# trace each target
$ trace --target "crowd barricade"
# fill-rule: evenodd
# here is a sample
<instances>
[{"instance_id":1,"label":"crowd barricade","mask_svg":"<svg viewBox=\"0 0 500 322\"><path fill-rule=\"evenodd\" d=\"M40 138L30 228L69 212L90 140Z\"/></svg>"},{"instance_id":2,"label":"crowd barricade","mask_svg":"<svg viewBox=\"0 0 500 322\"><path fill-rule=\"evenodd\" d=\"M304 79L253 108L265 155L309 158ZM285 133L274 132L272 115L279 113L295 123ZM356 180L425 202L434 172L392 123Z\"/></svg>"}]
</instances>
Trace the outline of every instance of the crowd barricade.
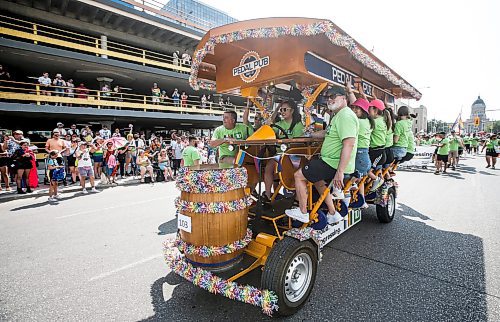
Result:
<instances>
[{"instance_id":1,"label":"crowd barricade","mask_svg":"<svg viewBox=\"0 0 500 322\"><path fill-rule=\"evenodd\" d=\"M32 42L35 44L45 44L74 51L79 52L131 62L147 65L182 73L190 73L190 66L184 66L181 59L175 60L172 55L165 54L131 46L127 44L106 40L104 47L100 37L92 36L87 35L24 20L11 17L0 14L0 35Z\"/></svg>"}]
</instances>

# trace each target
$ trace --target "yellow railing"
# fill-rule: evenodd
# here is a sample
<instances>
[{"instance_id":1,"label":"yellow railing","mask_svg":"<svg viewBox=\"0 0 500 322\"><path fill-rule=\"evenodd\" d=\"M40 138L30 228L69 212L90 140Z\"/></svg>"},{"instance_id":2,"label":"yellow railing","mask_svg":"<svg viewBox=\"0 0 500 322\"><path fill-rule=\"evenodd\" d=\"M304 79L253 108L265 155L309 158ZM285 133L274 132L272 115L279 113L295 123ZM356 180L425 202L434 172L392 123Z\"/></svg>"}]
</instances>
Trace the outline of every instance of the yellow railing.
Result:
<instances>
[{"instance_id":1,"label":"yellow railing","mask_svg":"<svg viewBox=\"0 0 500 322\"><path fill-rule=\"evenodd\" d=\"M155 52L108 40L106 41L107 49L101 48L101 39L98 37L90 36L65 30L10 17L4 15L0 15L0 35L6 35L14 38L27 40L36 44L47 44L75 51L94 54L98 56L105 56L137 63L144 65L159 67L178 72L189 73L191 67L187 66L183 66L181 58L175 60L172 55Z\"/></svg>"},{"instance_id":2,"label":"yellow railing","mask_svg":"<svg viewBox=\"0 0 500 322\"><path fill-rule=\"evenodd\" d=\"M203 105L197 100L187 99L184 104L181 100L176 101L171 98L159 98L155 103L156 97L145 95L130 94L121 92L119 93L86 89L82 92L78 87L70 89L74 91L71 95L67 91L71 87L51 86L46 88L38 84L12 81L2 81L0 84L0 100L19 101L41 104L53 104L60 103L66 106L81 106L99 108L97 109L105 108L124 109L161 112L190 113L213 115L219 115L228 110L235 110L240 116L244 107L235 105L221 107L217 104L208 102ZM64 90L64 93L59 92L58 90Z\"/></svg>"}]
</instances>

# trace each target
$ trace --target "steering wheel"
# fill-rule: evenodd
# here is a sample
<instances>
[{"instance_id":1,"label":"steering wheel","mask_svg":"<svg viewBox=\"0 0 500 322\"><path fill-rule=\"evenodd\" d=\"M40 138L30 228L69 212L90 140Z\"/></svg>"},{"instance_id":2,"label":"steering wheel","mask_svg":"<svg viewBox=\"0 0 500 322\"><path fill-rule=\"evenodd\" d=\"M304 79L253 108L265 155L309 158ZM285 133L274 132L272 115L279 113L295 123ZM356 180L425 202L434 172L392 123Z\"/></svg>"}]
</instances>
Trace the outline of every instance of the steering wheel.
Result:
<instances>
[{"instance_id":1,"label":"steering wheel","mask_svg":"<svg viewBox=\"0 0 500 322\"><path fill-rule=\"evenodd\" d=\"M285 138L285 139L289 139L289 137L287 133L282 127L275 124L269 125L273 128L276 128L284 134Z\"/></svg>"}]
</instances>

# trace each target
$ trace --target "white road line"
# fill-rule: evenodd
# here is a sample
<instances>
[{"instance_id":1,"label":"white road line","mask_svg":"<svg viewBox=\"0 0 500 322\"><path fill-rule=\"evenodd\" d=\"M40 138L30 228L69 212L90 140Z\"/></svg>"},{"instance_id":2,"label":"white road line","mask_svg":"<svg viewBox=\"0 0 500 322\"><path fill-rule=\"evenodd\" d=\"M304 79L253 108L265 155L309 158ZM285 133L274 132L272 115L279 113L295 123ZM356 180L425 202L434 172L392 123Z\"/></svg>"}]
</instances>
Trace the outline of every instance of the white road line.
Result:
<instances>
[{"instance_id":1,"label":"white road line","mask_svg":"<svg viewBox=\"0 0 500 322\"><path fill-rule=\"evenodd\" d=\"M119 272L136 266L147 262L161 257L163 256L162 254L158 254L143 259L133 263L124 266L119 268L99 275L93 277L88 281L90 282L104 278Z\"/></svg>"},{"instance_id":2,"label":"white road line","mask_svg":"<svg viewBox=\"0 0 500 322\"><path fill-rule=\"evenodd\" d=\"M163 200L167 197L172 196L174 195L167 195L160 198L157 198L139 201L138 202L122 204L114 206L103 208L96 209L82 212L75 213L68 215L63 216L55 217L55 219L62 219L81 215L94 213L101 212L107 210L115 209L119 208L126 207L143 204L153 202L151 201Z\"/></svg>"}]
</instances>

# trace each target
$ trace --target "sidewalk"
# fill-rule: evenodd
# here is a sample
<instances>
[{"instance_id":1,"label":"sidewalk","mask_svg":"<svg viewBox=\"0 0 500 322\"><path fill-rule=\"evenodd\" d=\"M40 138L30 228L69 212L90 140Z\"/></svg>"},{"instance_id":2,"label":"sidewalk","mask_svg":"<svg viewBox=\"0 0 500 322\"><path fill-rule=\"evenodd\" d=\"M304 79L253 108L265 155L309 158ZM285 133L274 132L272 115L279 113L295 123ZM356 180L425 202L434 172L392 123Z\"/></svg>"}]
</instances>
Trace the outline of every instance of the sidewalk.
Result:
<instances>
[{"instance_id":1,"label":"sidewalk","mask_svg":"<svg viewBox=\"0 0 500 322\"><path fill-rule=\"evenodd\" d=\"M10 187L13 189L9 192L5 191L5 187L0 193L0 203L1 203L13 200L31 198L44 197L48 197L49 186L42 183L39 187L35 189L33 193L27 194L17 194L17 190L15 185ZM100 180L96 180L96 188L99 190L115 187L123 186L136 185L141 184L139 179L131 177L127 177L125 178L116 180L117 184L99 184ZM80 181L75 184L65 187L61 184L58 189L60 193L76 192L81 191ZM90 184L87 179L86 187L89 189L90 188Z\"/></svg>"}]
</instances>

